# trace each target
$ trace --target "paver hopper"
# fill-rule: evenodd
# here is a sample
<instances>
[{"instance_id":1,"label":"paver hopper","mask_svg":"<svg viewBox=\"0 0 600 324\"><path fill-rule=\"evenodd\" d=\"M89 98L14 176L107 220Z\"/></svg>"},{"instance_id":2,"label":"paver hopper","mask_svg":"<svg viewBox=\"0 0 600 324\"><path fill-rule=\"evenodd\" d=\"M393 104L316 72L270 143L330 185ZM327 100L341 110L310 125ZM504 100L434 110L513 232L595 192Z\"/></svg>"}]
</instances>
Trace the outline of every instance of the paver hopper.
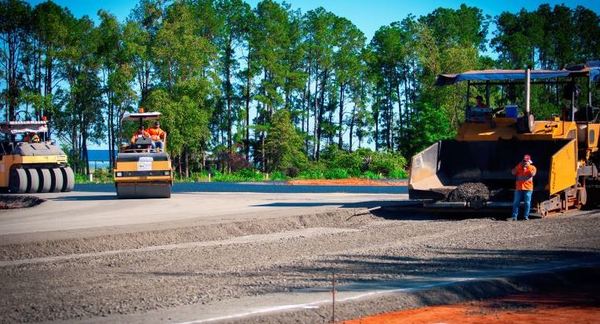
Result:
<instances>
[{"instance_id":1,"label":"paver hopper","mask_svg":"<svg viewBox=\"0 0 600 324\"><path fill-rule=\"evenodd\" d=\"M413 157L411 162L409 184L409 199L422 200L425 207L452 208L506 208L512 206L515 178L510 172L525 154L530 154L538 171L534 181L533 208L544 217L552 212L577 208L595 203L586 198L598 199L600 178L598 174L600 158L598 150L598 137L600 133L600 109L594 108L590 102L576 114L574 109L560 117L556 115L550 120L535 121L529 107L529 89L531 80L544 80L547 85L550 81L566 83L563 78L570 80L580 77L589 77L590 85L600 77L600 67L585 65L570 70L548 71L501 70L497 71L474 71L453 75L441 75L438 79L438 84L445 85L463 81L486 86L515 83L525 84L527 101L522 116L493 115L493 108L485 118L470 119L467 112L465 121L461 126L455 139L439 141ZM459 186L467 183L483 183L489 190L489 200L452 201L448 195Z\"/></svg>"}]
</instances>

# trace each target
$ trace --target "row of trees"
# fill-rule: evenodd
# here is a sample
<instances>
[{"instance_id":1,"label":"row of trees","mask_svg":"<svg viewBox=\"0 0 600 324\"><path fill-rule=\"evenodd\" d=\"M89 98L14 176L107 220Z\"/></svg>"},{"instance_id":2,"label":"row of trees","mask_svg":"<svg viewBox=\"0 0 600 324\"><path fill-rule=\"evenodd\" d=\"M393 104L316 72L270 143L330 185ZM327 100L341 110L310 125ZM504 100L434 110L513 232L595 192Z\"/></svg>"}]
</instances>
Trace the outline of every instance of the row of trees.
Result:
<instances>
[{"instance_id":1,"label":"row of trees","mask_svg":"<svg viewBox=\"0 0 600 324\"><path fill-rule=\"evenodd\" d=\"M50 1L31 7L21 0L0 0L0 17L2 96L1 106L8 120L48 117L54 134L73 152L73 161L81 161L80 171L87 171L87 146L91 143L107 143L112 154L120 142L120 119L124 112L136 110L139 106L163 112L163 126L169 133L168 149L174 158L180 174L189 175L190 170L203 167L201 161L210 152L221 160L226 170L252 166L265 171L303 169L320 160L325 149L332 146L348 151L367 146L408 157L433 141L451 136L462 118L465 89L459 86L439 88L433 86L437 74L493 67L516 68L526 67L559 68L600 56L600 20L596 13L586 8L542 5L535 11L506 12L497 17L486 16L479 8L462 5L457 9L440 8L422 17L410 16L380 28L370 41L351 21L321 8L303 12L272 0L263 0L253 8L241 0L141 0L125 21L119 21L107 11L99 10L97 22L86 16L79 18ZM495 24L497 30L490 41L487 37L490 24ZM486 56L496 51L497 60Z\"/></svg>"}]
</instances>

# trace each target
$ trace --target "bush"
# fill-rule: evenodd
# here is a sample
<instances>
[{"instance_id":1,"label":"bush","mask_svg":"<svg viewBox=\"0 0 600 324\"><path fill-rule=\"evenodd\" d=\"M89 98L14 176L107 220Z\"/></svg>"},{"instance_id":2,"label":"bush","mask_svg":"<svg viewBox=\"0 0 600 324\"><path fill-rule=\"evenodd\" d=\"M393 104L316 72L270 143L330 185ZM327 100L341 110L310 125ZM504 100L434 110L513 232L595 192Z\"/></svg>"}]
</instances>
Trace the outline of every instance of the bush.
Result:
<instances>
[{"instance_id":1,"label":"bush","mask_svg":"<svg viewBox=\"0 0 600 324\"><path fill-rule=\"evenodd\" d=\"M392 170L388 176L388 178L393 179L404 179L408 178L408 173L403 169L394 169L396 170Z\"/></svg>"},{"instance_id":2,"label":"bush","mask_svg":"<svg viewBox=\"0 0 600 324\"><path fill-rule=\"evenodd\" d=\"M365 171L361 176L361 178L377 180L377 179L381 179L381 177L380 175L375 173L371 171Z\"/></svg>"},{"instance_id":3,"label":"bush","mask_svg":"<svg viewBox=\"0 0 600 324\"><path fill-rule=\"evenodd\" d=\"M216 182L244 182L263 181L263 175L259 172L252 169L243 169L238 171L230 173L222 173L218 171L214 171L212 179Z\"/></svg>"},{"instance_id":4,"label":"bush","mask_svg":"<svg viewBox=\"0 0 600 324\"><path fill-rule=\"evenodd\" d=\"M325 179L344 179L348 178L348 173L346 170L346 169L339 168L335 168L330 170L325 171L324 175Z\"/></svg>"},{"instance_id":5,"label":"bush","mask_svg":"<svg viewBox=\"0 0 600 324\"><path fill-rule=\"evenodd\" d=\"M298 176L300 172L300 170L296 167L291 166L293 167L288 167L285 171L285 175L283 176L294 178Z\"/></svg>"},{"instance_id":6,"label":"bush","mask_svg":"<svg viewBox=\"0 0 600 324\"><path fill-rule=\"evenodd\" d=\"M308 169L310 170L305 170L300 172L298 177L301 179L322 179L323 177L323 172L319 170L315 169Z\"/></svg>"},{"instance_id":7,"label":"bush","mask_svg":"<svg viewBox=\"0 0 600 324\"><path fill-rule=\"evenodd\" d=\"M97 183L108 183L113 181L113 172L107 169L95 169L93 172L93 181Z\"/></svg>"},{"instance_id":8,"label":"bush","mask_svg":"<svg viewBox=\"0 0 600 324\"><path fill-rule=\"evenodd\" d=\"M323 179L325 170L326 170L326 166L320 162L313 162L309 164L307 168L299 172L298 177L298 178L303 179Z\"/></svg>"},{"instance_id":9,"label":"bush","mask_svg":"<svg viewBox=\"0 0 600 324\"><path fill-rule=\"evenodd\" d=\"M277 171L271 175L271 180L274 181L284 181L288 180L288 178L283 172Z\"/></svg>"},{"instance_id":10,"label":"bush","mask_svg":"<svg viewBox=\"0 0 600 324\"><path fill-rule=\"evenodd\" d=\"M374 153L368 167L368 170L377 173L381 173L387 177L391 176L392 172L401 172L396 170L403 170L405 166L406 162L404 158L398 154L394 154L386 152L377 152L379 153Z\"/></svg>"},{"instance_id":11,"label":"bush","mask_svg":"<svg viewBox=\"0 0 600 324\"><path fill-rule=\"evenodd\" d=\"M77 173L76 175L75 173L75 182L79 184L86 183L92 183L89 181L89 177L86 175Z\"/></svg>"},{"instance_id":12,"label":"bush","mask_svg":"<svg viewBox=\"0 0 600 324\"><path fill-rule=\"evenodd\" d=\"M209 178L209 172L205 170L198 172L192 172L190 176L191 181L196 182L208 182Z\"/></svg>"}]
</instances>

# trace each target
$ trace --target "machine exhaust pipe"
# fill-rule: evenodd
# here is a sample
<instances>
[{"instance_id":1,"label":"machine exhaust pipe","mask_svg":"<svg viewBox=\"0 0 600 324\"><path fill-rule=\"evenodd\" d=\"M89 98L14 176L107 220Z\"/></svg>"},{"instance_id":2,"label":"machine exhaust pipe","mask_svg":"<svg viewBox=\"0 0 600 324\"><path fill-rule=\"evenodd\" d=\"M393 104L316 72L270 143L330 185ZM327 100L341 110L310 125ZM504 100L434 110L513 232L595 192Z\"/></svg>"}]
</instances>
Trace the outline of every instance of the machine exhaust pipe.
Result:
<instances>
[{"instance_id":1,"label":"machine exhaust pipe","mask_svg":"<svg viewBox=\"0 0 600 324\"><path fill-rule=\"evenodd\" d=\"M527 67L526 71L525 82L525 116L528 118L530 114L530 102L531 82L531 69Z\"/></svg>"}]
</instances>

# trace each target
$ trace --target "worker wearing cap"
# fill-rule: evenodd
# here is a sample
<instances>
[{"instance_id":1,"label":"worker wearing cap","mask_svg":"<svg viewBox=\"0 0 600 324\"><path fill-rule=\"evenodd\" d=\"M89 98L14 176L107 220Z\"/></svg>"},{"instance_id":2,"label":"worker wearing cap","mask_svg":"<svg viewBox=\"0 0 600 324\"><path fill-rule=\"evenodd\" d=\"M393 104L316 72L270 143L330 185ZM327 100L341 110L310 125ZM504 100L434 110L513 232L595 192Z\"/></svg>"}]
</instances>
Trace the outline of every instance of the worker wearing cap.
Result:
<instances>
[{"instance_id":1,"label":"worker wearing cap","mask_svg":"<svg viewBox=\"0 0 600 324\"><path fill-rule=\"evenodd\" d=\"M512 216L513 221L517 220L520 202L524 200L524 219L529 221L529 215L533 190L533 178L536 174L537 170L532 161L530 155L525 155L520 163L512 170L512 174L516 176L516 185L513 203Z\"/></svg>"},{"instance_id":2,"label":"worker wearing cap","mask_svg":"<svg viewBox=\"0 0 600 324\"><path fill-rule=\"evenodd\" d=\"M153 125L153 127L149 128L148 132L156 148L163 149L163 142L166 136L166 132L161 129L159 121L155 121Z\"/></svg>"},{"instance_id":3,"label":"worker wearing cap","mask_svg":"<svg viewBox=\"0 0 600 324\"><path fill-rule=\"evenodd\" d=\"M131 143L134 144L135 144L138 138L150 138L150 134L146 131L144 125L140 125L138 129L133 135L131 139Z\"/></svg>"},{"instance_id":4,"label":"worker wearing cap","mask_svg":"<svg viewBox=\"0 0 600 324\"><path fill-rule=\"evenodd\" d=\"M490 120L493 112L491 108L483 102L483 97L479 95L476 98L476 103L474 107L468 107L466 113L466 117L467 121L473 122L477 122L481 123Z\"/></svg>"}]
</instances>

